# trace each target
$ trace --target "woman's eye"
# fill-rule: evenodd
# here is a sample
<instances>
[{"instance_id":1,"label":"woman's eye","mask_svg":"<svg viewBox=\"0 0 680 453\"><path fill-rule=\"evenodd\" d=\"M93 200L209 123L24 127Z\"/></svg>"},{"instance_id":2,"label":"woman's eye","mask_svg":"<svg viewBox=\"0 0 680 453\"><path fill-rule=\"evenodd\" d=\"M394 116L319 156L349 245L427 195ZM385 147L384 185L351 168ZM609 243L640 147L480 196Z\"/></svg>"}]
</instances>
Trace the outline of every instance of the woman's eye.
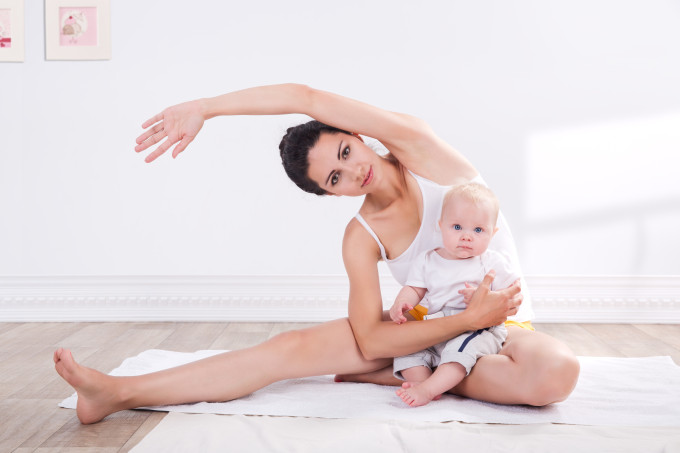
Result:
<instances>
[{"instance_id":1,"label":"woman's eye","mask_svg":"<svg viewBox=\"0 0 680 453\"><path fill-rule=\"evenodd\" d=\"M339 173L337 172L335 173L334 173L331 179L331 184L334 185L338 182L339 178Z\"/></svg>"},{"instance_id":2,"label":"woman's eye","mask_svg":"<svg viewBox=\"0 0 680 453\"><path fill-rule=\"evenodd\" d=\"M458 224L456 224L452 227L456 230L460 230L463 228Z\"/></svg>"},{"instance_id":3,"label":"woman's eye","mask_svg":"<svg viewBox=\"0 0 680 453\"><path fill-rule=\"evenodd\" d=\"M474 231L477 233L480 233L484 230L480 227L476 227Z\"/></svg>"},{"instance_id":4,"label":"woman's eye","mask_svg":"<svg viewBox=\"0 0 680 453\"><path fill-rule=\"evenodd\" d=\"M350 149L348 145L343 151L342 154L343 158L347 158L350 152Z\"/></svg>"}]
</instances>

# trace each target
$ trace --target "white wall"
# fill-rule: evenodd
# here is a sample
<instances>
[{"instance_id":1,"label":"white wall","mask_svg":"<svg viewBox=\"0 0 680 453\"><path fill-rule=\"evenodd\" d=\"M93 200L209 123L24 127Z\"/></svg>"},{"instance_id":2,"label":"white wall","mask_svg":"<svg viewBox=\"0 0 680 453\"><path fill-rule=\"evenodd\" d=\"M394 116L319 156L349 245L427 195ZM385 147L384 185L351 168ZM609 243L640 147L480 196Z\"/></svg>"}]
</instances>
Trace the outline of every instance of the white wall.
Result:
<instances>
[{"instance_id":1,"label":"white wall","mask_svg":"<svg viewBox=\"0 0 680 453\"><path fill-rule=\"evenodd\" d=\"M360 200L321 198L299 192L280 168L277 143L287 127L304 119L300 116L219 118L210 121L194 144L175 161L165 156L149 166L132 150L142 122L169 104L255 85L296 81L425 118L443 138L465 153L497 192L514 229L527 274L680 274L680 183L677 174L680 167L680 3L676 1L436 1L417 4L411 1L279 2L144 1L112 0L113 60L100 62L48 62L44 60L43 1L26 0L26 62L0 65L0 275L124 275L343 274L340 249L343 226L359 207Z\"/></svg>"}]
</instances>

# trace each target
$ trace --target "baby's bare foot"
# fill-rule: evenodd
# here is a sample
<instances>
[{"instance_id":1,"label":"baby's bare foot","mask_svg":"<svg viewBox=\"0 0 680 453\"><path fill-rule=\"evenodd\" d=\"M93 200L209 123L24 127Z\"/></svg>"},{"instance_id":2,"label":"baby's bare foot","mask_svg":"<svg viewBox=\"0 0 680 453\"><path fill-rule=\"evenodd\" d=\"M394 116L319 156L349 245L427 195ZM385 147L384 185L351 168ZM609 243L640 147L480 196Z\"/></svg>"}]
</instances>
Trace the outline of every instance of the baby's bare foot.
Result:
<instances>
[{"instance_id":1,"label":"baby's bare foot","mask_svg":"<svg viewBox=\"0 0 680 453\"><path fill-rule=\"evenodd\" d=\"M397 395L407 404L412 407L422 406L428 403L434 399L438 399L442 395L433 394L425 383L413 383L405 382L400 389L396 391Z\"/></svg>"},{"instance_id":2,"label":"baby's bare foot","mask_svg":"<svg viewBox=\"0 0 680 453\"><path fill-rule=\"evenodd\" d=\"M113 378L96 370L79 365L73 358L69 350L58 348L54 354L55 368L59 375L65 380L76 390L78 397L76 412L81 423L86 424L96 423L108 415L124 408L117 397L118 393Z\"/></svg>"}]
</instances>

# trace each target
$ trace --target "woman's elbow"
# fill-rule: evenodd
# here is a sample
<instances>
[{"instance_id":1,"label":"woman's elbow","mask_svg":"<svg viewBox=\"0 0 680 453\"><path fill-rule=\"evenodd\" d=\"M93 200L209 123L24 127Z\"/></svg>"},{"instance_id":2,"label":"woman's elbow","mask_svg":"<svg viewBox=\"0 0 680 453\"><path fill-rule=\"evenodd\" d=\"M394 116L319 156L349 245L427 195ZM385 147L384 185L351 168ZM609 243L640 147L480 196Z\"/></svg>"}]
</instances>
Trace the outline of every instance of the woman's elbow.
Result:
<instances>
[{"instance_id":1,"label":"woman's elbow","mask_svg":"<svg viewBox=\"0 0 680 453\"><path fill-rule=\"evenodd\" d=\"M374 360L379 359L384 357L380 353L380 348L376 346L376 340L372 334L368 333L363 334L355 332L355 339L359 349L364 359L369 360Z\"/></svg>"}]
</instances>

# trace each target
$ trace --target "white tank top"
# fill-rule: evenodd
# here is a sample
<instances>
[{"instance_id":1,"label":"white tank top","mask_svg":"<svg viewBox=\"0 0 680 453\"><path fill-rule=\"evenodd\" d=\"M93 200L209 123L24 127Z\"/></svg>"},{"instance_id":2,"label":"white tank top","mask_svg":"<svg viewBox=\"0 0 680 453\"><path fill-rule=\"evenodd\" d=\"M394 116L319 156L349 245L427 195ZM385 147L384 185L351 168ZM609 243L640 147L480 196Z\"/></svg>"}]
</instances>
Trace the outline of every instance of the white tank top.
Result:
<instances>
[{"instance_id":1,"label":"white tank top","mask_svg":"<svg viewBox=\"0 0 680 453\"><path fill-rule=\"evenodd\" d=\"M441 234L438 226L444 195L451 186L443 186L413 173L409 170L410 174L415 178L421 191L423 211L420 229L410 246L399 256L391 259L387 258L385 249L377 235L360 214L355 215L357 219L377 242L382 256L395 280L403 286L406 282L409 270L414 260L419 254L443 245ZM517 252L511 232L504 215L500 211L497 222L499 230L490 242L489 248L503 254L517 270L521 274ZM508 318L519 322L531 320L535 316L531 307L531 299L526 283L522 277L522 292L524 299L516 316ZM470 181L485 185L487 185L479 174Z\"/></svg>"}]
</instances>

